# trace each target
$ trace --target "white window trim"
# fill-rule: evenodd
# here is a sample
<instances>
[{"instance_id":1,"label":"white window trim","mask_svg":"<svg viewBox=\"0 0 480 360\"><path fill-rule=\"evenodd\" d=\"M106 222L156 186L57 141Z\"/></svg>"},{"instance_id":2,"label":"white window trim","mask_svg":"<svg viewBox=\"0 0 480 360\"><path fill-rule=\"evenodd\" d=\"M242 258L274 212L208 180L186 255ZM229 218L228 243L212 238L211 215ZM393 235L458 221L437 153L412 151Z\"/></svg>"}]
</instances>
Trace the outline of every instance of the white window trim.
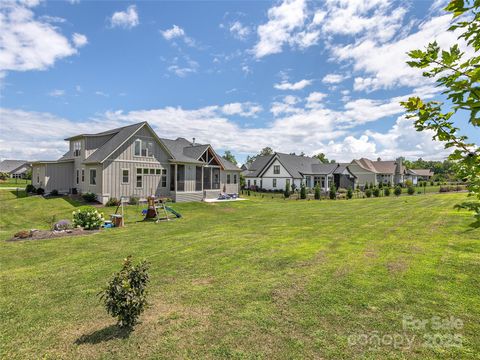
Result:
<instances>
[{"instance_id":1,"label":"white window trim","mask_svg":"<svg viewBox=\"0 0 480 360\"><path fill-rule=\"evenodd\" d=\"M135 171L135 189L143 189L143 178L144 176L143 172L143 168L141 167L137 167ZM137 180L138 176L141 176L142 180L141 179L142 185L141 187L137 186ZM141 173L139 174L137 169L141 169Z\"/></svg>"},{"instance_id":2,"label":"white window trim","mask_svg":"<svg viewBox=\"0 0 480 360\"><path fill-rule=\"evenodd\" d=\"M137 138L134 142L133 151L133 157L140 158L154 158L155 150L155 142L154 140ZM135 151L137 142L141 143L140 144L140 155L136 155ZM149 154L148 147L148 143L152 143L152 154ZM145 143L145 145L146 155L142 155L142 148Z\"/></svg>"},{"instance_id":3,"label":"white window trim","mask_svg":"<svg viewBox=\"0 0 480 360\"><path fill-rule=\"evenodd\" d=\"M276 175L280 175L281 171L280 165L273 165L273 174ZM277 168L278 168L278 173L274 170Z\"/></svg>"},{"instance_id":4,"label":"white window trim","mask_svg":"<svg viewBox=\"0 0 480 360\"><path fill-rule=\"evenodd\" d=\"M277 179L273 178L275 179L272 179L272 187L275 188L277 187Z\"/></svg>"},{"instance_id":5,"label":"white window trim","mask_svg":"<svg viewBox=\"0 0 480 360\"><path fill-rule=\"evenodd\" d=\"M89 185L92 186L97 186L97 169L89 169ZM92 171L95 171L95 183L92 183Z\"/></svg>"},{"instance_id":6,"label":"white window trim","mask_svg":"<svg viewBox=\"0 0 480 360\"><path fill-rule=\"evenodd\" d=\"M121 183L122 185L126 185L130 183L130 169L128 168L122 168L121 171ZM128 178L127 182L125 182L123 181L124 177L123 173L125 170L128 171L127 180Z\"/></svg>"},{"instance_id":7,"label":"white window trim","mask_svg":"<svg viewBox=\"0 0 480 360\"><path fill-rule=\"evenodd\" d=\"M84 183L85 181L85 170L83 167L81 170L81 177L80 175L81 179L81 182Z\"/></svg>"},{"instance_id":8,"label":"white window trim","mask_svg":"<svg viewBox=\"0 0 480 360\"><path fill-rule=\"evenodd\" d=\"M79 185L80 181L80 170L78 169L76 169L76 175L75 173L76 177L76 185Z\"/></svg>"}]
</instances>

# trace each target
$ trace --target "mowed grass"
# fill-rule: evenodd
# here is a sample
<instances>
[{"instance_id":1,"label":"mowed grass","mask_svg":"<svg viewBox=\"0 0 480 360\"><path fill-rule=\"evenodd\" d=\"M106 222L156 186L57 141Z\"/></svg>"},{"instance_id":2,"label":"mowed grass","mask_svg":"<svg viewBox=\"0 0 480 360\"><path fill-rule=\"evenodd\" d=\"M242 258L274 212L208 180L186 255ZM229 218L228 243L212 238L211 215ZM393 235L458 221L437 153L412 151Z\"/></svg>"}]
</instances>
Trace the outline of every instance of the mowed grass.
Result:
<instances>
[{"instance_id":1,"label":"mowed grass","mask_svg":"<svg viewBox=\"0 0 480 360\"><path fill-rule=\"evenodd\" d=\"M130 358L252 358L399 359L478 358L480 347L480 229L469 226L473 219L470 213L453 209L453 205L465 199L466 194L443 194L393 198L363 199L347 201L293 201L254 198L248 201L216 204L191 203L171 205L185 217L178 220L158 224L137 222L141 207L128 207L126 228L106 230L94 235L37 241L2 242L0 246L0 337L0 357L5 358L96 358L107 359ZM128 254L138 260L145 258L151 263L150 305L133 333L127 334L118 330L99 302L97 294ZM48 200L37 197L14 199L14 193L0 201L0 240L5 240L21 229L46 228L49 217L70 218L75 205L61 198ZM408 329L404 332L401 321L405 315L420 319L456 317L464 323L457 330ZM349 335L381 336L399 334L414 338L413 346L387 344L348 344ZM425 346L425 337L438 333L446 340L433 347ZM449 334L459 334L463 343L456 348L448 338Z\"/></svg>"}]
</instances>

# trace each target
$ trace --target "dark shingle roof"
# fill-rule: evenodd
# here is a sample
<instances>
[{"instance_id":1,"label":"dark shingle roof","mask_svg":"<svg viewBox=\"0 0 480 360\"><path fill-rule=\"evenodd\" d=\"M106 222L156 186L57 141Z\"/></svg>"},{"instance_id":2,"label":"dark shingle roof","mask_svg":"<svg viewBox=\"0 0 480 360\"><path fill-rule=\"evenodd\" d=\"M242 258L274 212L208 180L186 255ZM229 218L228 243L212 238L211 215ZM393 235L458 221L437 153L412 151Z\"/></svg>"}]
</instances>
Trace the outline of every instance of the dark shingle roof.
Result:
<instances>
[{"instance_id":1,"label":"dark shingle roof","mask_svg":"<svg viewBox=\"0 0 480 360\"><path fill-rule=\"evenodd\" d=\"M6 173L10 173L26 164L27 165L29 165L29 162L25 160L5 160L0 163L0 172Z\"/></svg>"},{"instance_id":2,"label":"dark shingle roof","mask_svg":"<svg viewBox=\"0 0 480 360\"><path fill-rule=\"evenodd\" d=\"M203 162L197 160L198 158L203 152L196 158L194 158L184 153L184 149L191 146L193 144L187 140L183 138L178 138L175 140L161 138L160 139L167 149L169 150L173 157L173 159L179 162L183 162L203 164Z\"/></svg>"},{"instance_id":3,"label":"dark shingle roof","mask_svg":"<svg viewBox=\"0 0 480 360\"><path fill-rule=\"evenodd\" d=\"M107 157L127 140L132 136L142 127L147 123L146 122L139 123L115 129L115 134L104 144L100 147L83 162L87 163L96 163L103 162ZM102 133L102 135L113 134L114 130Z\"/></svg>"},{"instance_id":4,"label":"dark shingle roof","mask_svg":"<svg viewBox=\"0 0 480 360\"><path fill-rule=\"evenodd\" d=\"M409 169L408 172L415 175L424 176L432 176L435 174L429 169Z\"/></svg>"},{"instance_id":5,"label":"dark shingle roof","mask_svg":"<svg viewBox=\"0 0 480 360\"><path fill-rule=\"evenodd\" d=\"M273 153L272 155L262 156L257 156L254 161L250 164L247 165L247 170L244 170L242 173L244 176L257 177L261 171L274 155Z\"/></svg>"}]
</instances>

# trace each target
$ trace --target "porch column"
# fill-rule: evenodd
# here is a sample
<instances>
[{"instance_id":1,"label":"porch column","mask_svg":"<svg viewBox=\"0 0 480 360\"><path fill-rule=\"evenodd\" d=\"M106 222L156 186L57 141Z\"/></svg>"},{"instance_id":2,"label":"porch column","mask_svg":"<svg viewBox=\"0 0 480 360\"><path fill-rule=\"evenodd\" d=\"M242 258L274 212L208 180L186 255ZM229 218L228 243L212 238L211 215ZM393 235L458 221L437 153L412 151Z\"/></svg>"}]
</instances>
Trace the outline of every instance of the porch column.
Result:
<instances>
[{"instance_id":1,"label":"porch column","mask_svg":"<svg viewBox=\"0 0 480 360\"><path fill-rule=\"evenodd\" d=\"M328 175L326 175L325 178L325 191L328 191L329 187L328 180Z\"/></svg>"},{"instance_id":2,"label":"porch column","mask_svg":"<svg viewBox=\"0 0 480 360\"><path fill-rule=\"evenodd\" d=\"M204 183L203 185L204 181L204 166L202 166L201 182L201 188L203 193L204 187L203 189Z\"/></svg>"},{"instance_id":3,"label":"porch column","mask_svg":"<svg viewBox=\"0 0 480 360\"><path fill-rule=\"evenodd\" d=\"M177 164L175 164L175 172L174 177L175 181L174 179L175 183L175 192L178 192L177 182L177 178L178 174Z\"/></svg>"}]
</instances>

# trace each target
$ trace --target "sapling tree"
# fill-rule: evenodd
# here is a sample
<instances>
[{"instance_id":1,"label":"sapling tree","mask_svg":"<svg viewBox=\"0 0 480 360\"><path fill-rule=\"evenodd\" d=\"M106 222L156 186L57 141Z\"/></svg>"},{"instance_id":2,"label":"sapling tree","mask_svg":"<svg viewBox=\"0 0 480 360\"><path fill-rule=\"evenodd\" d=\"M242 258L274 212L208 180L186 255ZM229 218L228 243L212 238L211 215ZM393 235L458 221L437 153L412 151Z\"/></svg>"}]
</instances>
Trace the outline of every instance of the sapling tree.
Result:
<instances>
[{"instance_id":1,"label":"sapling tree","mask_svg":"<svg viewBox=\"0 0 480 360\"><path fill-rule=\"evenodd\" d=\"M459 134L460 129L456 126L453 115L458 114L466 114L472 127L480 128L480 89L479 85L480 75L480 58L479 54L480 46L480 1L451 0L445 10L453 15L454 22L448 30L460 32L458 39L464 42L466 48L471 51L461 51L458 44L453 45L450 49L440 49L436 41L431 43L423 50L413 50L408 53L411 60L406 63L411 67L421 69L425 78L434 78L438 86L442 88L447 100L447 104L435 100L429 101L423 100L419 97L412 97L401 103L407 112L407 117L414 119L414 124L417 131L433 131L433 139L444 142L444 148L453 150L448 158L455 162L456 171L459 177L468 183L469 195L475 197L476 201L465 202L456 206L474 211L478 220L480 219L480 148L473 143L469 142L467 137Z\"/></svg>"},{"instance_id":2,"label":"sapling tree","mask_svg":"<svg viewBox=\"0 0 480 360\"><path fill-rule=\"evenodd\" d=\"M305 183L304 185L302 181L300 188L300 198L302 199L306 199L306 190Z\"/></svg>"},{"instance_id":3,"label":"sapling tree","mask_svg":"<svg viewBox=\"0 0 480 360\"><path fill-rule=\"evenodd\" d=\"M329 194L329 198L333 200L336 199L336 192L337 190L335 184L332 183L331 187L330 185Z\"/></svg>"},{"instance_id":4,"label":"sapling tree","mask_svg":"<svg viewBox=\"0 0 480 360\"><path fill-rule=\"evenodd\" d=\"M290 183L287 181L285 186L284 195L285 198L289 198L290 196Z\"/></svg>"},{"instance_id":5,"label":"sapling tree","mask_svg":"<svg viewBox=\"0 0 480 360\"><path fill-rule=\"evenodd\" d=\"M314 193L314 197L316 200L320 200L321 198L321 190L319 185L318 184L315 186Z\"/></svg>"}]
</instances>

